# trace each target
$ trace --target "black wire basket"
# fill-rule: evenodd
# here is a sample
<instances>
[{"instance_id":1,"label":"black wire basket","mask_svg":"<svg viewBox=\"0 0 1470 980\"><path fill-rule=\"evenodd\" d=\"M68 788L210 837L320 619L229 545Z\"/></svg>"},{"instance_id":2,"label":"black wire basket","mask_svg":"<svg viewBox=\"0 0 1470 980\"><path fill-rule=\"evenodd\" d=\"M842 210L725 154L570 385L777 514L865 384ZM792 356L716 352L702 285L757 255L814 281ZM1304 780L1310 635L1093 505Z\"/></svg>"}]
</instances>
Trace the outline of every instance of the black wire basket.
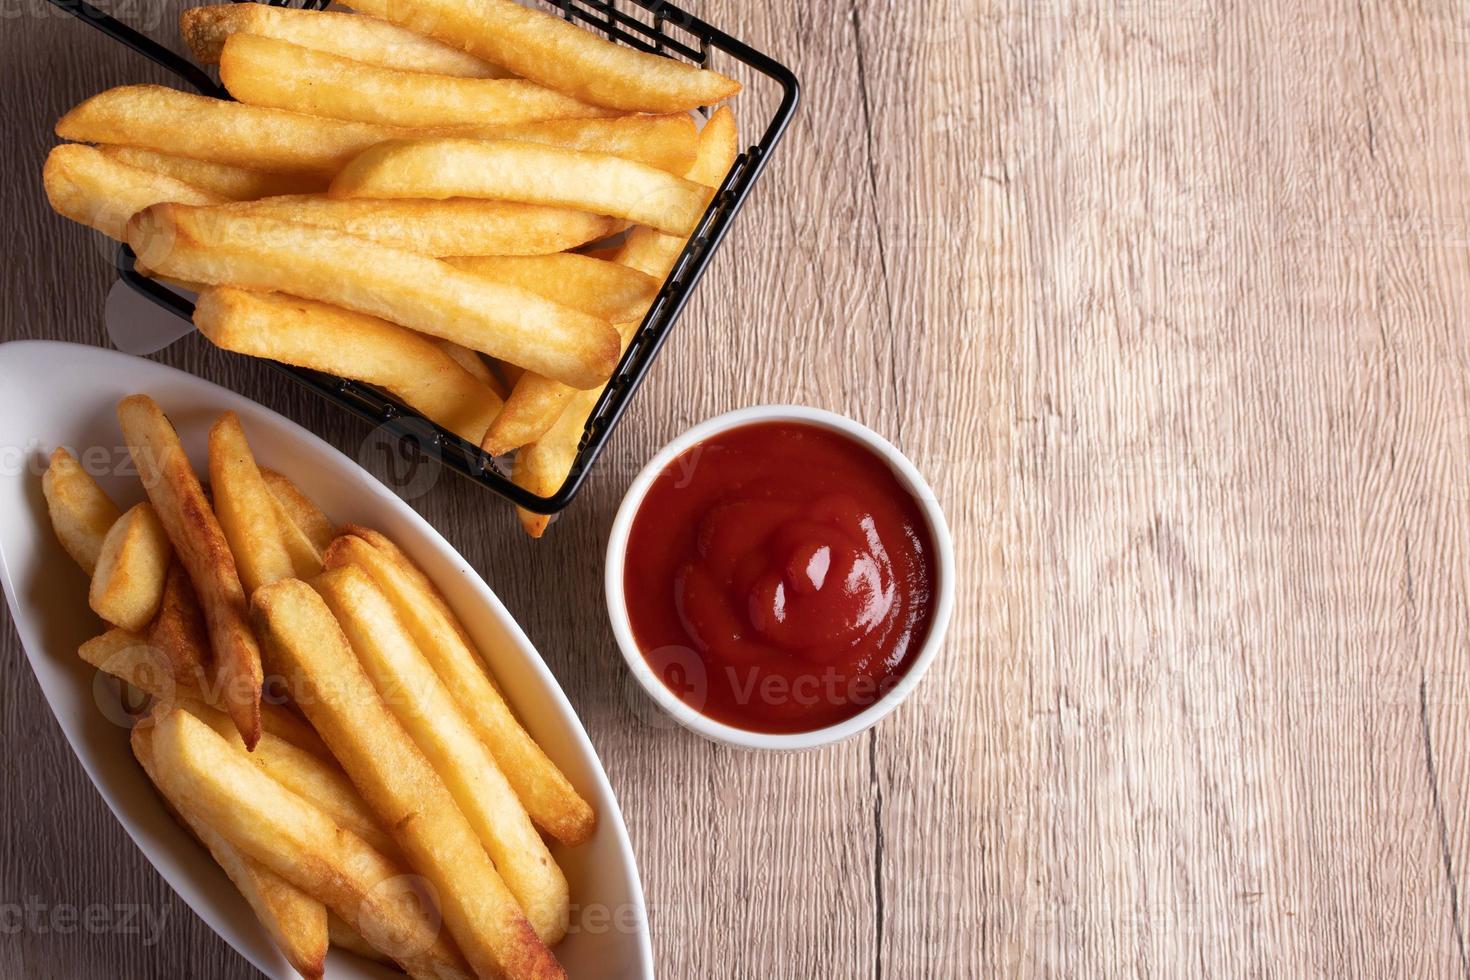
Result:
<instances>
[{"instance_id":1,"label":"black wire basket","mask_svg":"<svg viewBox=\"0 0 1470 980\"><path fill-rule=\"evenodd\" d=\"M538 496L511 482L506 464L377 389L358 382L284 364L274 366L301 383L393 435L416 452L444 464L533 513L554 514L565 508L576 496L733 221L780 140L796 108L800 85L788 67L662 0L536 0L564 16L624 45L725 72L745 83L740 105L747 126L755 105L766 122L758 141L738 155L645 317L590 416L573 466L562 488L551 496ZM230 98L208 72L151 38L82 0L49 1L160 65L203 95ZM121 245L116 256L119 274L131 287L169 311L192 322L193 305L188 299L136 271L133 252ZM268 0L273 5L323 9L330 0Z\"/></svg>"}]
</instances>

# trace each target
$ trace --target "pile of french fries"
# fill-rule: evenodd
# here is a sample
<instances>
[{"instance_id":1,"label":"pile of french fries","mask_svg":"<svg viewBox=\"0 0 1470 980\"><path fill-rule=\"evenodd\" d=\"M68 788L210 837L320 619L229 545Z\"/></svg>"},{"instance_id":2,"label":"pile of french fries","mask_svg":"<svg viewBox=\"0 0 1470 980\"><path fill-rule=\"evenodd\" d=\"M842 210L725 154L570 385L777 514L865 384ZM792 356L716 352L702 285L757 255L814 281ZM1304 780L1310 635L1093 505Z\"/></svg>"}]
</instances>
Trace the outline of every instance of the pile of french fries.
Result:
<instances>
[{"instance_id":1,"label":"pile of french fries","mask_svg":"<svg viewBox=\"0 0 1470 980\"><path fill-rule=\"evenodd\" d=\"M79 648L82 660L121 681L139 718L130 735L134 754L177 818L204 845L242 893L291 964L304 977L320 977L329 945L398 965L414 978L562 977L551 949L569 929L569 886L541 834L569 846L585 842L595 830L595 812L519 723L469 635L428 577L384 535L362 526L336 527L292 482L258 464L236 415L226 412L210 429L207 492L161 408L146 395L132 395L118 405L120 425L147 498L123 513L66 449L55 451L42 481L50 518L63 547L91 578L89 605L111 628Z\"/></svg>"},{"instance_id":2,"label":"pile of french fries","mask_svg":"<svg viewBox=\"0 0 1470 980\"><path fill-rule=\"evenodd\" d=\"M182 35L200 63L217 65L232 102L146 85L112 88L74 107L55 126L62 139L45 164L44 184L54 210L132 246L142 272L199 293L195 325L219 347L358 380L379 387L426 417L497 457L514 451L513 480L539 496L554 494L567 478L590 411L738 151L733 113L723 105L698 129L690 111L729 99L741 86L723 75L616 44L552 14L505 0L355 0L356 13L291 9L246 2L194 8L181 15ZM522 510L522 525L539 538L549 519Z\"/></svg>"}]
</instances>

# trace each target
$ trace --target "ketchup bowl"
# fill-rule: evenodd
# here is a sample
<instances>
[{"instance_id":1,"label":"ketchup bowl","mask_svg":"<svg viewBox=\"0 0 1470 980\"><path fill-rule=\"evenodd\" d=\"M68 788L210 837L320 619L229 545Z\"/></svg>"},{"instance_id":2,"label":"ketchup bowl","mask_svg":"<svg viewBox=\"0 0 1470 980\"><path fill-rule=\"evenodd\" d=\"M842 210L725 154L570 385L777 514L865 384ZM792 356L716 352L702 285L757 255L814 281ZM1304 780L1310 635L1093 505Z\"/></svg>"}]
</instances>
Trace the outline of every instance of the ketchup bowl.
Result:
<instances>
[{"instance_id":1,"label":"ketchup bowl","mask_svg":"<svg viewBox=\"0 0 1470 980\"><path fill-rule=\"evenodd\" d=\"M605 589L612 629L629 669L655 703L684 727L711 740L749 749L794 750L836 743L875 725L913 691L941 647L953 606L953 547L946 520L931 489L912 463L888 441L861 424L829 411L777 404L736 410L694 426L657 453L632 482L613 523L607 551Z\"/></svg>"}]
</instances>

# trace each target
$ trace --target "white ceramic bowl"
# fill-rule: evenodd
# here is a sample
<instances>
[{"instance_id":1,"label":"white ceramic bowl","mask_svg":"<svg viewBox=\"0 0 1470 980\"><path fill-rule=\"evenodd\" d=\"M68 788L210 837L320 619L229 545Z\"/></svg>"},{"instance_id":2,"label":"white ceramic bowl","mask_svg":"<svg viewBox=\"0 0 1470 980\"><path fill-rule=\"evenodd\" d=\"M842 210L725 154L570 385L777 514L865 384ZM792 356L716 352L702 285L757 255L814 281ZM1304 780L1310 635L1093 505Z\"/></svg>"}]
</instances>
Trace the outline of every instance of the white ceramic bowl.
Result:
<instances>
[{"instance_id":1,"label":"white ceramic bowl","mask_svg":"<svg viewBox=\"0 0 1470 980\"><path fill-rule=\"evenodd\" d=\"M236 411L261 462L290 476L333 520L375 526L399 544L437 583L475 641L491 658L499 682L533 736L598 812L598 826L591 841L576 848L551 847L569 880L574 908L572 933L554 950L571 977L653 977L652 958L644 901L632 850L616 800L593 747L557 682L509 613L465 560L418 514L349 458L292 422L239 395L170 367L116 352L73 344L25 341L0 345L0 578L22 644L50 709L86 773L133 840L184 901L264 975L281 980L297 978L242 899L205 850L178 828L132 757L126 727L105 711L117 692L76 655L77 646L104 628L87 608L87 578L62 551L49 524L39 478L51 449L68 445L118 503L125 506L143 498L116 421L115 403L126 394L146 391L167 411L197 469L206 469L208 428L222 411ZM325 974L336 980L385 980L402 975L333 948ZM5 831L18 847L41 831L13 826ZM77 852L88 855L88 841L78 841Z\"/></svg>"},{"instance_id":2,"label":"white ceramic bowl","mask_svg":"<svg viewBox=\"0 0 1470 980\"><path fill-rule=\"evenodd\" d=\"M914 690L941 648L954 603L954 550L947 522L931 488L911 462L887 440L860 423L828 411L793 405L768 405L739 409L698 424L661 449L636 477L625 496L612 526L605 563L605 592L613 632L629 669L656 704L687 729L712 740L743 748L766 750L800 750L839 742L871 727L892 711ZM682 453L717 434L751 424L784 421L810 424L844 434L885 460L900 484L913 495L926 519L934 546L936 579L935 606L927 638L906 675L879 700L855 716L833 725L798 733L760 733L712 720L683 701L660 680L645 658L632 633L624 595L625 556L631 526L653 481Z\"/></svg>"}]
</instances>

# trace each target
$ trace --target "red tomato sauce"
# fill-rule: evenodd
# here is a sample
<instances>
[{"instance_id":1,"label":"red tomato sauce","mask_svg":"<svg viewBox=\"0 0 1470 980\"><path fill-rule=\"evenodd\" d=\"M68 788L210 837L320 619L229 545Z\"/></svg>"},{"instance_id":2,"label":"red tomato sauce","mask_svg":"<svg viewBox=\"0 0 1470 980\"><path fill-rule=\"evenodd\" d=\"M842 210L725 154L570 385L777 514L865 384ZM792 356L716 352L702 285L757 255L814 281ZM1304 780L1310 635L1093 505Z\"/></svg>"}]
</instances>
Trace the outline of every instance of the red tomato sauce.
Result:
<instances>
[{"instance_id":1,"label":"red tomato sauce","mask_svg":"<svg viewBox=\"0 0 1470 980\"><path fill-rule=\"evenodd\" d=\"M673 460L653 483L632 522L625 565L625 600L634 636L655 674L684 702L710 718L746 730L774 733L810 731L851 718L882 698L907 672L929 633L936 593L934 542L920 506L880 457L844 434L803 422L756 423L714 435Z\"/></svg>"}]
</instances>

